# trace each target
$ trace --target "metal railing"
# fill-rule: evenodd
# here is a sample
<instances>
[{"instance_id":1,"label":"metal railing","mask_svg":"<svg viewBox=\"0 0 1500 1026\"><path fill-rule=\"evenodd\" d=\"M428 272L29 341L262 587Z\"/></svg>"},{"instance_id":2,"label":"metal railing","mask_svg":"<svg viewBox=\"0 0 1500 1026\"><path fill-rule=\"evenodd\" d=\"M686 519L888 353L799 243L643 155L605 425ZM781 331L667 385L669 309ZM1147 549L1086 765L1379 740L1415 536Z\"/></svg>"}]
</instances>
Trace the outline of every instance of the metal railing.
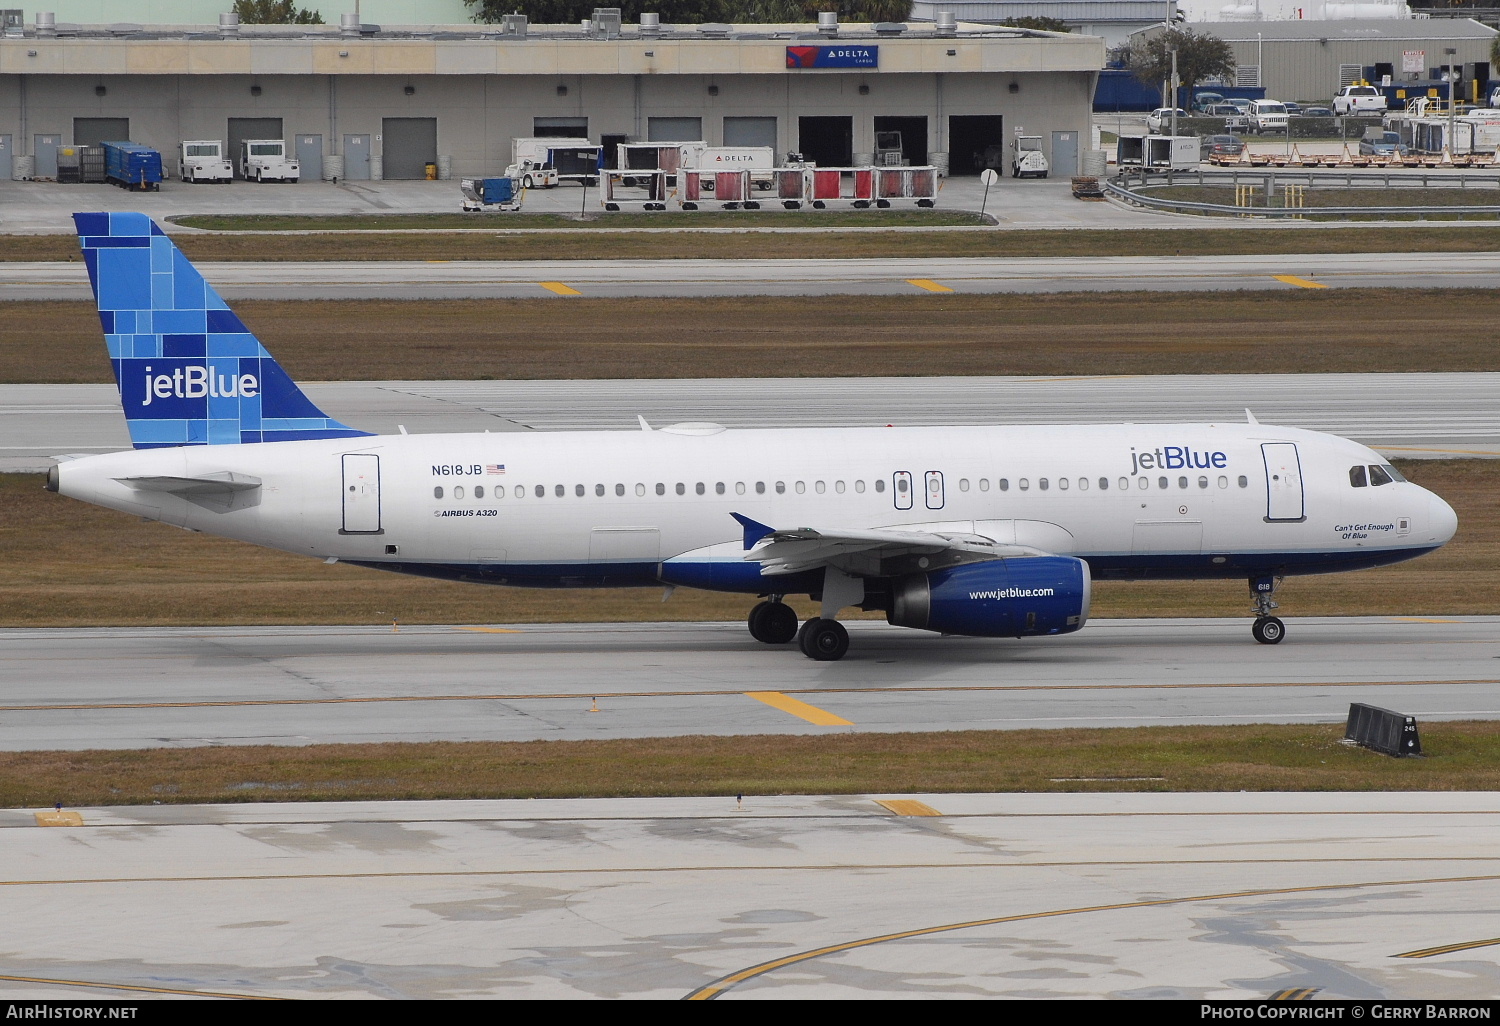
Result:
<instances>
[{"instance_id":1,"label":"metal railing","mask_svg":"<svg viewBox=\"0 0 1500 1026\"><path fill-rule=\"evenodd\" d=\"M1230 188L1259 187L1264 197L1288 186L1363 188L1445 188L1462 189L1486 187L1500 191L1500 174L1484 175L1457 174L1433 175L1431 185L1426 174L1289 171L1148 171L1129 168L1104 182L1104 189L1115 198L1144 207L1172 212L1216 215L1301 218L1327 216L1405 217L1443 214L1461 219L1467 216L1500 216L1500 203L1489 205L1311 206L1283 207L1219 204L1150 195L1142 190L1183 185ZM1398 181L1386 184L1395 174L1396 179L1421 177L1421 183Z\"/></svg>"}]
</instances>

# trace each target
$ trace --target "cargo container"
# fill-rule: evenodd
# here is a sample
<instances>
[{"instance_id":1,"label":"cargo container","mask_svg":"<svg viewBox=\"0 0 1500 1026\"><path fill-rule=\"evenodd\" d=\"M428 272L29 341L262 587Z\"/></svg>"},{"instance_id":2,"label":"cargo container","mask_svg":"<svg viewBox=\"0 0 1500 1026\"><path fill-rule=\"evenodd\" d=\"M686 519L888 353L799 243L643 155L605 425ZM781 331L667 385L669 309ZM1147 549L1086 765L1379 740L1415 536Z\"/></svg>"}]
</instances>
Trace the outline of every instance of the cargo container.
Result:
<instances>
[{"instance_id":1,"label":"cargo container","mask_svg":"<svg viewBox=\"0 0 1500 1026\"><path fill-rule=\"evenodd\" d=\"M725 171L748 170L754 188L765 191L771 189L775 181L774 170L776 166L774 151L771 147L711 147L698 143L679 143L680 152L677 167L684 171L690 169L716 173Z\"/></svg>"},{"instance_id":2,"label":"cargo container","mask_svg":"<svg viewBox=\"0 0 1500 1026\"><path fill-rule=\"evenodd\" d=\"M101 142L101 146L104 152L105 180L124 188L142 191L159 191L163 175L161 157L158 151L130 142Z\"/></svg>"},{"instance_id":3,"label":"cargo container","mask_svg":"<svg viewBox=\"0 0 1500 1026\"><path fill-rule=\"evenodd\" d=\"M517 179L510 177L492 177L488 178L461 178L460 189L464 197L462 208L465 212L498 211L515 211L521 208L521 189Z\"/></svg>"}]
</instances>

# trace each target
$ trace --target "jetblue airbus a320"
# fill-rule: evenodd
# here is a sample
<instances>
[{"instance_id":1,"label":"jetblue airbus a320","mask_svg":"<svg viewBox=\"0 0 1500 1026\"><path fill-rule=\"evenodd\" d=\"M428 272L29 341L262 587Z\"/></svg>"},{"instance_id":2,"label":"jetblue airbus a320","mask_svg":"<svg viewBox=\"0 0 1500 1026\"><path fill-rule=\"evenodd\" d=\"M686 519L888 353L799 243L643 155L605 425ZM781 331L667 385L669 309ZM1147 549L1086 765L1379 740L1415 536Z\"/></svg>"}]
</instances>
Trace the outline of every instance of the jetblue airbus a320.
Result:
<instances>
[{"instance_id":1,"label":"jetblue airbus a320","mask_svg":"<svg viewBox=\"0 0 1500 1026\"><path fill-rule=\"evenodd\" d=\"M1276 644L1285 633L1271 597L1283 576L1357 570L1410 559L1445 545L1457 528L1455 512L1440 497L1407 481L1373 450L1340 437L1255 422L1089 426L727 430L709 422L590 433L374 435L343 425L316 408L159 228L141 213L87 213L74 216L135 450L61 461L50 473L48 488L82 500L202 532L360 566L468 582L529 587L687 586L762 597L748 615L751 635L771 645L793 641L813 660L839 660L849 645L837 615L847 607L884 611L891 624L958 635L1012 637L1071 633L1085 625L1093 579L1247 579L1254 600L1254 638ZM801 625L783 597L804 594L821 602L821 615Z\"/></svg>"}]
</instances>

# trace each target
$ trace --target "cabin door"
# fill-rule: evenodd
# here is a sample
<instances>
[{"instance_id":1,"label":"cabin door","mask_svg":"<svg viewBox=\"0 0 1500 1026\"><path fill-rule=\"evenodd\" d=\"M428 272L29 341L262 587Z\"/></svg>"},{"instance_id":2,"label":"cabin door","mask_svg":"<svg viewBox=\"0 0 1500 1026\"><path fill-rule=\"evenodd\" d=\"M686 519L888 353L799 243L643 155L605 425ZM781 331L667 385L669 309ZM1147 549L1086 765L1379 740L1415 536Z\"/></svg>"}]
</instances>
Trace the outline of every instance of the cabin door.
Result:
<instances>
[{"instance_id":1,"label":"cabin door","mask_svg":"<svg viewBox=\"0 0 1500 1026\"><path fill-rule=\"evenodd\" d=\"M342 523L341 534L382 534L379 456L372 454L344 454L343 459Z\"/></svg>"},{"instance_id":2,"label":"cabin door","mask_svg":"<svg viewBox=\"0 0 1500 1026\"><path fill-rule=\"evenodd\" d=\"M1296 445L1292 443L1262 443L1267 488L1268 504L1266 518L1267 522L1299 522L1305 520L1304 493L1300 462Z\"/></svg>"}]
</instances>

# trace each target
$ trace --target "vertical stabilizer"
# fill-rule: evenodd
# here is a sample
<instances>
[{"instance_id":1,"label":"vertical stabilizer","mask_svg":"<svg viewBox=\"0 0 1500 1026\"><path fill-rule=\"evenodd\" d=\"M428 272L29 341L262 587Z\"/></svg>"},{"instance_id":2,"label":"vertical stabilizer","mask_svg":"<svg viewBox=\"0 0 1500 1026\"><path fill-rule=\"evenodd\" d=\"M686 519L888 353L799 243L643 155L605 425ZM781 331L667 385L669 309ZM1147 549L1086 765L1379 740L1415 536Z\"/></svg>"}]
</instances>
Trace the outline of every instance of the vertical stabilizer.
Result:
<instances>
[{"instance_id":1,"label":"vertical stabilizer","mask_svg":"<svg viewBox=\"0 0 1500 1026\"><path fill-rule=\"evenodd\" d=\"M149 216L138 213L77 213L74 218L132 440L135 448L266 442L367 435L327 417L307 397Z\"/></svg>"}]
</instances>

